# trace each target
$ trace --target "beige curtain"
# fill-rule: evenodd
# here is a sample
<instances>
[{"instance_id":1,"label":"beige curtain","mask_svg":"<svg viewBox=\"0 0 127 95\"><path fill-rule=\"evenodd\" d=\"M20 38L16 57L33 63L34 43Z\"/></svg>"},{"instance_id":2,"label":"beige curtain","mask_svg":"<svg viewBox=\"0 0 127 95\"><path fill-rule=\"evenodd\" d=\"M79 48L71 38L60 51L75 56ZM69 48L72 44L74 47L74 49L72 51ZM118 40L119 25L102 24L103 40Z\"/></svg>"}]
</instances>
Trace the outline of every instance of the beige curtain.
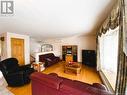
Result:
<instances>
[{"instance_id":1,"label":"beige curtain","mask_svg":"<svg viewBox=\"0 0 127 95\"><path fill-rule=\"evenodd\" d=\"M98 35L96 40L97 42L96 41L97 44L97 48L96 46L97 50L96 48L97 52L97 71L100 71L101 69L100 56L100 38L99 40L100 37Z\"/></svg>"},{"instance_id":2,"label":"beige curtain","mask_svg":"<svg viewBox=\"0 0 127 95\"><path fill-rule=\"evenodd\" d=\"M115 90L116 95L125 95L126 91L125 93L126 88L127 76L127 69L126 58L125 54L123 50L124 50L124 43L123 42L125 34L125 26L126 28L124 21L125 23L125 18L124 20L125 14L125 10L126 12L125 7L125 1L124 0L120 0L120 28L119 32L120 30L119 34L120 32L119 37L119 58L118 62L119 60L118 67L117 79L116 86L116 92Z\"/></svg>"},{"instance_id":3,"label":"beige curtain","mask_svg":"<svg viewBox=\"0 0 127 95\"><path fill-rule=\"evenodd\" d=\"M126 28L127 24L127 0L123 1L125 2L124 6L125 4L124 9L125 7L123 18L123 26L124 24L123 28L125 32L124 31L123 38L123 50L125 53L127 57L127 26Z\"/></svg>"}]
</instances>

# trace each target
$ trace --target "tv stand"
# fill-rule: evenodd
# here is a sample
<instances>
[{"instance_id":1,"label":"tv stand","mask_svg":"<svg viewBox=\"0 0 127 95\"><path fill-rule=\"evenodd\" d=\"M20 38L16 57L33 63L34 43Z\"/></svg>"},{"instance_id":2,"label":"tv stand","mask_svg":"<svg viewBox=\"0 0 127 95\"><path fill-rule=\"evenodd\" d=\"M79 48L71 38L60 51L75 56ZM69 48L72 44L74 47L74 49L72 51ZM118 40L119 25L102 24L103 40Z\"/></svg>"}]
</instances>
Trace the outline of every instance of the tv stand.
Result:
<instances>
[{"instance_id":1,"label":"tv stand","mask_svg":"<svg viewBox=\"0 0 127 95\"><path fill-rule=\"evenodd\" d=\"M70 61L78 62L77 61L77 45L65 45L63 46L62 47L62 57L63 61L69 62Z\"/></svg>"}]
</instances>

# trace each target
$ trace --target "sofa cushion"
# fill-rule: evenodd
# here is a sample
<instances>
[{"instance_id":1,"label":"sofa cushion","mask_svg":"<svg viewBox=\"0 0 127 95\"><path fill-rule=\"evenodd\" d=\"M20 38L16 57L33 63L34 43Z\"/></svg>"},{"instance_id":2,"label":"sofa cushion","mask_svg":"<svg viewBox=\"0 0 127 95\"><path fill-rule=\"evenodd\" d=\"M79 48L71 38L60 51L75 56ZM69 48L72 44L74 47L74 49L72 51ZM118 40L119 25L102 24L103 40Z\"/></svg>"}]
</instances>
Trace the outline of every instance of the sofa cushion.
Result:
<instances>
[{"instance_id":1,"label":"sofa cushion","mask_svg":"<svg viewBox=\"0 0 127 95\"><path fill-rule=\"evenodd\" d=\"M44 55L39 55L39 61L41 62L45 62L45 58Z\"/></svg>"},{"instance_id":2,"label":"sofa cushion","mask_svg":"<svg viewBox=\"0 0 127 95\"><path fill-rule=\"evenodd\" d=\"M40 72L36 72L31 75L31 79L34 80L39 81L37 82L43 85L45 85L52 88L59 89L59 86L60 84L63 80L62 79L58 77L53 77L55 76L51 75L44 74Z\"/></svg>"},{"instance_id":3,"label":"sofa cushion","mask_svg":"<svg viewBox=\"0 0 127 95\"><path fill-rule=\"evenodd\" d=\"M68 93L68 92L73 93L75 93L75 95L112 95L112 93L110 93L104 90L102 90L92 86L92 85L85 83L77 81L67 80L69 79L66 80L65 78L60 86L60 91L64 91Z\"/></svg>"},{"instance_id":4,"label":"sofa cushion","mask_svg":"<svg viewBox=\"0 0 127 95\"><path fill-rule=\"evenodd\" d=\"M68 95L73 95L75 92L75 95L91 95L87 89L86 88L85 90L86 86L77 85L76 82L75 84L73 80L65 79L64 79L60 86L60 91L64 93L68 93Z\"/></svg>"},{"instance_id":5,"label":"sofa cushion","mask_svg":"<svg viewBox=\"0 0 127 95\"><path fill-rule=\"evenodd\" d=\"M83 89L81 90L86 89L87 91L91 91L89 92L94 94L92 95L99 95L97 94L101 95L112 95L112 93L108 92L104 85L102 85L98 83L93 83L93 85L86 83L85 83L78 81L75 80L74 83L76 83L76 85L80 85L80 89ZM102 93L103 93L104 94L102 94Z\"/></svg>"},{"instance_id":6,"label":"sofa cushion","mask_svg":"<svg viewBox=\"0 0 127 95\"><path fill-rule=\"evenodd\" d=\"M45 58L45 61L52 61L51 58Z\"/></svg>"}]
</instances>

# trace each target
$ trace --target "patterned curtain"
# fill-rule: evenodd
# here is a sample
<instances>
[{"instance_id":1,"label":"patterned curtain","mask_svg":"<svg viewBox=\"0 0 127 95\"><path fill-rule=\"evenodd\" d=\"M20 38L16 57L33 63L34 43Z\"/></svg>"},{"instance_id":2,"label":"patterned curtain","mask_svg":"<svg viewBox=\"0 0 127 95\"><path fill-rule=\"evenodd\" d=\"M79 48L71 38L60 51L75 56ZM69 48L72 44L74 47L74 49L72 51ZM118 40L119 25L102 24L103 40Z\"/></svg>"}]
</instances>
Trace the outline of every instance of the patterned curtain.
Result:
<instances>
[{"instance_id":1,"label":"patterned curtain","mask_svg":"<svg viewBox=\"0 0 127 95\"><path fill-rule=\"evenodd\" d=\"M110 14L104 22L101 27L99 31L98 33L97 31L97 35L100 36L103 34L105 34L109 29L113 29L112 30L118 27L120 22L119 23L120 19L119 21L120 17L120 9L119 5L120 1L118 0L115 4Z\"/></svg>"},{"instance_id":2,"label":"patterned curtain","mask_svg":"<svg viewBox=\"0 0 127 95\"><path fill-rule=\"evenodd\" d=\"M97 71L100 71L101 70L100 57L100 49L99 45L100 47L99 36L97 36L96 40L97 46L96 44L97 56Z\"/></svg>"},{"instance_id":3,"label":"patterned curtain","mask_svg":"<svg viewBox=\"0 0 127 95\"><path fill-rule=\"evenodd\" d=\"M101 60L100 59L99 44L99 39L98 41L99 35L101 38L101 35L106 33L109 29L109 28L113 30L114 29L119 26L119 50L118 59L117 78L116 85L115 94L118 95L125 95L126 86L127 80L127 62L125 61L127 61L124 51L123 53L125 42L123 41L125 38L125 30L127 26L126 27L127 23L125 26L125 18L126 18L125 15L125 0L117 0L117 1L111 12L111 13L104 22L101 27L99 31L98 33L97 31L97 60ZM99 65L100 67L100 62L98 61L97 62L97 67L98 71L100 68Z\"/></svg>"},{"instance_id":4,"label":"patterned curtain","mask_svg":"<svg viewBox=\"0 0 127 95\"><path fill-rule=\"evenodd\" d=\"M124 52L123 51L123 43L124 37L125 27L124 23L125 24L124 22L125 18L124 20L125 14L125 1L124 0L120 0L120 4L119 2L120 8L120 22L119 27L120 25L120 29L119 32L120 30L119 34L120 32L119 37L119 53L118 66L117 79L116 86L116 90L115 88L116 92L115 90L116 95L127 95L125 94L126 92L125 93L126 88L127 76L127 70L126 57Z\"/></svg>"},{"instance_id":5,"label":"patterned curtain","mask_svg":"<svg viewBox=\"0 0 127 95\"><path fill-rule=\"evenodd\" d=\"M127 0L123 1L126 3L124 4L125 8L123 18L123 28L125 32L124 31L123 38L123 50L125 53L127 57L127 26L126 28L127 24Z\"/></svg>"}]
</instances>

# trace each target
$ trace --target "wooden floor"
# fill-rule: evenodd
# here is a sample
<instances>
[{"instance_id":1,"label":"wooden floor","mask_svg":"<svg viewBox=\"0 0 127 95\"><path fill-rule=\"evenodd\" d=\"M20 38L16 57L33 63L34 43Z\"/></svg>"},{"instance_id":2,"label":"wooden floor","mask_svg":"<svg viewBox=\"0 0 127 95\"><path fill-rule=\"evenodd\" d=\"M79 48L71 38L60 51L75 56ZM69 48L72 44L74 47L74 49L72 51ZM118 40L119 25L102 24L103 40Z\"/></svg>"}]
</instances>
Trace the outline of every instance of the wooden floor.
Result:
<instances>
[{"instance_id":1,"label":"wooden floor","mask_svg":"<svg viewBox=\"0 0 127 95\"><path fill-rule=\"evenodd\" d=\"M42 73L46 73L47 74L52 73L56 73L60 76L74 80L78 80L83 82L91 84L94 83L102 83L100 78L99 77L99 76L95 69L82 65L82 67L81 74L77 75L77 76L73 74L68 74L64 73L64 62L59 62L59 63L49 67L45 69ZM21 87L8 87L9 90L16 95L32 95L31 92L31 84L26 85Z\"/></svg>"}]
</instances>

